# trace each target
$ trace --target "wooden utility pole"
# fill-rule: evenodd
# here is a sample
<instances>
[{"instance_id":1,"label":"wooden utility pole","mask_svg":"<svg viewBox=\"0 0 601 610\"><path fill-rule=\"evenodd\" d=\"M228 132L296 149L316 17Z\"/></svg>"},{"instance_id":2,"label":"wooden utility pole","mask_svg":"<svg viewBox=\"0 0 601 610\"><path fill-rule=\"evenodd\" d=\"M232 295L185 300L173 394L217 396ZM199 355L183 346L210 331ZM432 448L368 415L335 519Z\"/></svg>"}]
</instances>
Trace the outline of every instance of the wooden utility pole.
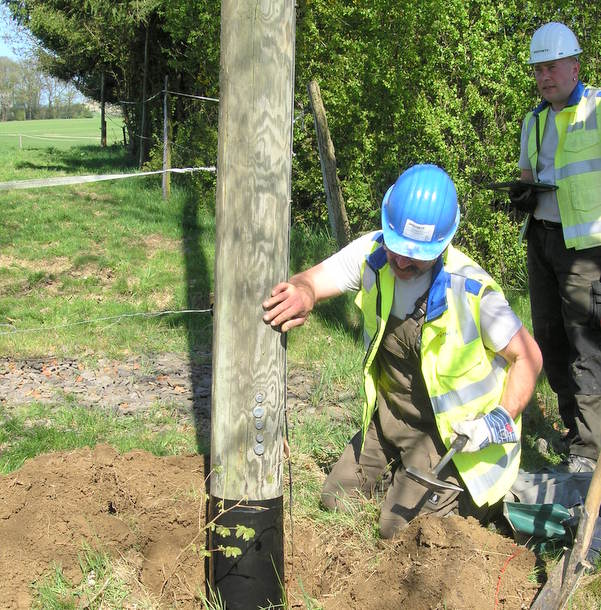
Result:
<instances>
[{"instance_id":1,"label":"wooden utility pole","mask_svg":"<svg viewBox=\"0 0 601 610\"><path fill-rule=\"evenodd\" d=\"M329 132L325 110L322 100L318 83L311 80L308 86L308 92L316 129L319 153L329 218L331 228L339 246L343 247L350 242L350 228L347 216L339 178L338 178L334 147Z\"/></svg>"},{"instance_id":2,"label":"wooden utility pole","mask_svg":"<svg viewBox=\"0 0 601 610\"><path fill-rule=\"evenodd\" d=\"M261 302L268 296L273 286L288 275L294 69L294 0L223 0L221 6L221 44L218 167L216 197L216 231L210 506L210 516L225 526L242 525L256 530L250 543L236 537L234 528L230 537L211 534L211 549L221 544L241 548L242 555L233 558L214 551L209 572L211 588L218 591L228 610L252 610L282 603L283 561L283 437L286 390L285 347L284 337L262 322Z\"/></svg>"},{"instance_id":3,"label":"wooden utility pole","mask_svg":"<svg viewBox=\"0 0 601 610\"><path fill-rule=\"evenodd\" d=\"M103 70L101 74L101 137L101 147L107 147L107 136L105 114L105 71Z\"/></svg>"},{"instance_id":4,"label":"wooden utility pole","mask_svg":"<svg viewBox=\"0 0 601 610\"><path fill-rule=\"evenodd\" d=\"M170 136L169 122L168 105L168 76L165 76L164 80L163 103L163 163L162 186L162 191L163 199L168 199L170 195L170 172L168 171L171 167Z\"/></svg>"}]
</instances>

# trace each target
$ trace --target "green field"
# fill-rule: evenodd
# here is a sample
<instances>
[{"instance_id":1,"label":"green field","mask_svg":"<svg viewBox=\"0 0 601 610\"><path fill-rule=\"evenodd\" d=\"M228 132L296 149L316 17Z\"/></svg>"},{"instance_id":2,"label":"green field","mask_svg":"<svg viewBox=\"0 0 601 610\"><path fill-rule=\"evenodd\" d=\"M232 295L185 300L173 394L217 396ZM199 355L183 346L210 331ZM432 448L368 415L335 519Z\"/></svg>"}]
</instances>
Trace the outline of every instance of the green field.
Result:
<instances>
[{"instance_id":1,"label":"green field","mask_svg":"<svg viewBox=\"0 0 601 610\"><path fill-rule=\"evenodd\" d=\"M0 122L0 146L4 149L29 149L55 147L64 149L80 144L100 144L100 116L98 114L91 118L37 120ZM107 125L107 144L123 142L122 127L122 119L118 117L108 117L106 121Z\"/></svg>"},{"instance_id":2,"label":"green field","mask_svg":"<svg viewBox=\"0 0 601 610\"><path fill-rule=\"evenodd\" d=\"M107 148L100 147L100 117L96 116L88 119L58 119L0 122L0 182L62 176L79 174L121 173L128 164L122 142L122 120L116 118L107 122Z\"/></svg>"}]
</instances>

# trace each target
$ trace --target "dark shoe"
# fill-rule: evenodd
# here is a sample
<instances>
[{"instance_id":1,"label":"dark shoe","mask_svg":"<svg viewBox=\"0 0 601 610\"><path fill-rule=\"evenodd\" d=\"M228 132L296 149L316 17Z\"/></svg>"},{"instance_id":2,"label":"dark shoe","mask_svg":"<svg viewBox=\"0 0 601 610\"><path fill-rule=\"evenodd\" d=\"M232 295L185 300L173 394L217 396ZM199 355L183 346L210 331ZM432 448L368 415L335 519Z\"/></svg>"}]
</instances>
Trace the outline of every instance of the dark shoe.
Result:
<instances>
[{"instance_id":1,"label":"dark shoe","mask_svg":"<svg viewBox=\"0 0 601 610\"><path fill-rule=\"evenodd\" d=\"M596 465L596 461L590 458L573 454L570 454L567 460L561 464L561 470L570 473L582 473L593 472Z\"/></svg>"}]
</instances>

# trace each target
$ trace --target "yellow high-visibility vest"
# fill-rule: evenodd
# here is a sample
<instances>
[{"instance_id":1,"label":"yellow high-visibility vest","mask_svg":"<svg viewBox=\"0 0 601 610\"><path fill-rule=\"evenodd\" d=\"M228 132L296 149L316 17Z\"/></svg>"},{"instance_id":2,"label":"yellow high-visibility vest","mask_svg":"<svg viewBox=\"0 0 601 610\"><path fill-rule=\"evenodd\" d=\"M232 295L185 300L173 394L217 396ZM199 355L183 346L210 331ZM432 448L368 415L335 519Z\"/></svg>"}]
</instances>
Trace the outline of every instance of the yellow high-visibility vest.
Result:
<instances>
[{"instance_id":1,"label":"yellow high-visibility vest","mask_svg":"<svg viewBox=\"0 0 601 610\"><path fill-rule=\"evenodd\" d=\"M580 81L572 93L567 106L556 114L555 119L558 136L558 144L554 159L555 169L555 182L559 188L556 192L566 247L572 247L578 250L601 245L601 90L584 86ZM540 145L549 111L549 104L544 102L526 116L525 123L527 133L528 155L533 175L537 181L537 164Z\"/></svg>"},{"instance_id":2,"label":"yellow high-visibility vest","mask_svg":"<svg viewBox=\"0 0 601 610\"><path fill-rule=\"evenodd\" d=\"M502 395L508 364L502 357L487 349L482 342L480 331L480 301L485 289L502 290L491 277L473 261L450 245L433 269L433 281L429 292L426 316L421 335L421 367L442 442L449 448L453 433L451 424L485 414L497 406ZM362 418L362 427L364 436L376 408L377 384L379 373L376 356L391 310L394 292L394 275L387 262L383 248L381 234L377 234L362 269L361 289L355 301L363 313L366 353L363 366L365 396ZM477 506L495 503L505 495L517 477L522 447L519 442L500 445L493 444L477 452L456 454L452 460ZM517 417L516 422L518 437L521 430L521 418Z\"/></svg>"}]
</instances>

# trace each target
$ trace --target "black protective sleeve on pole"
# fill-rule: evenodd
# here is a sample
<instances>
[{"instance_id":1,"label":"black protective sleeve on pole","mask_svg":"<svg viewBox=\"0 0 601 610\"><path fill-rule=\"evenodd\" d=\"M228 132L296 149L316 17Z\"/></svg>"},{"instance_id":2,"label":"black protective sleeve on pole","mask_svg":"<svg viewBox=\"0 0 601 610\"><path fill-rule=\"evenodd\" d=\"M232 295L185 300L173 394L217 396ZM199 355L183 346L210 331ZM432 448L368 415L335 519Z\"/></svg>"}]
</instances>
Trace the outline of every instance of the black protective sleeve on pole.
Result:
<instances>
[{"instance_id":1,"label":"black protective sleeve on pole","mask_svg":"<svg viewBox=\"0 0 601 610\"><path fill-rule=\"evenodd\" d=\"M210 583L214 592L218 592L225 607L229 610L252 610L270 607L283 607L284 593L284 556L282 543L283 537L283 497L267 500L241 502L225 500L210 496L210 515L218 515L215 524L230 528L231 535L224 537L212 532L209 537L209 549L216 549L219 545L237 547L243 552L238 557L226 557L222 551L213 550L211 557L212 565L211 571L213 582ZM248 543L235 535L237 524L254 529L255 535Z\"/></svg>"}]
</instances>

